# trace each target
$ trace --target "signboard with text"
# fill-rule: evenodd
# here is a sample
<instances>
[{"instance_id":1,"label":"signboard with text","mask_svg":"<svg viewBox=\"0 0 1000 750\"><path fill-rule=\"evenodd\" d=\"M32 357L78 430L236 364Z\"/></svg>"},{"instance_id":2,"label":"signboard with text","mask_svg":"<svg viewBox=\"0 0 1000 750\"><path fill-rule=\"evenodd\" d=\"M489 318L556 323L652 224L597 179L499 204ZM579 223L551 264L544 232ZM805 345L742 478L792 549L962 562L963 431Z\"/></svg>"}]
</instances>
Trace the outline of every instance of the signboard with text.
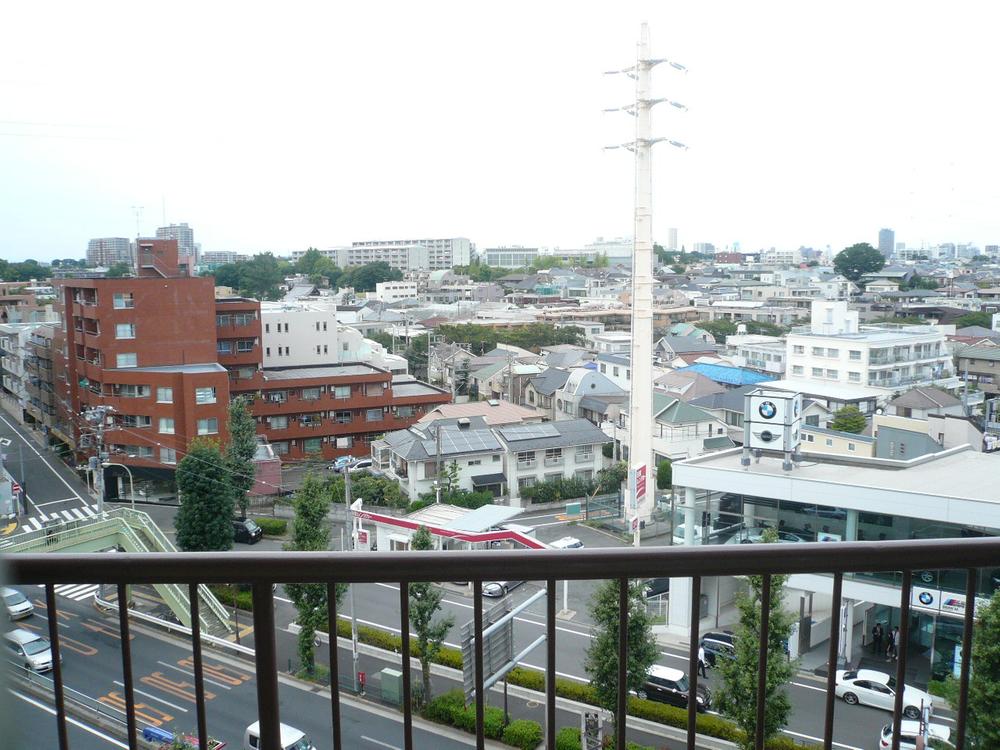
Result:
<instances>
[{"instance_id":1,"label":"signboard with text","mask_svg":"<svg viewBox=\"0 0 1000 750\"><path fill-rule=\"evenodd\" d=\"M934 589L919 587L913 587L911 591L911 608L935 612L947 615L964 617L966 602L966 595ZM974 607L976 612L988 603L989 599L977 596Z\"/></svg>"},{"instance_id":2,"label":"signboard with text","mask_svg":"<svg viewBox=\"0 0 1000 750\"><path fill-rule=\"evenodd\" d=\"M633 507L636 507L646 497L647 468L645 463L632 470L633 474L633 481L632 485L634 489L633 496Z\"/></svg>"}]
</instances>

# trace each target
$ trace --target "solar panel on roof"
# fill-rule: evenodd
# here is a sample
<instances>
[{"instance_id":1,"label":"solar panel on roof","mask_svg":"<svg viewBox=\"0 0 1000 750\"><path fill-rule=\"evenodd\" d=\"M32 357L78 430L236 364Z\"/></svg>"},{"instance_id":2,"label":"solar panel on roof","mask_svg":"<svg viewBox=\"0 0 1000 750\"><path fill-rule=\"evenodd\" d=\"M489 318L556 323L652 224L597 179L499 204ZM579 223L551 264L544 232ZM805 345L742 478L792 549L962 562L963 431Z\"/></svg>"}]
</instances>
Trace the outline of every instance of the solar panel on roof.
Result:
<instances>
[{"instance_id":1,"label":"solar panel on roof","mask_svg":"<svg viewBox=\"0 0 1000 750\"><path fill-rule=\"evenodd\" d=\"M535 425L527 425L501 430L501 434L507 439L512 440L520 440L550 437L554 437L560 434L558 429L551 425L547 424L537 424Z\"/></svg>"}]
</instances>

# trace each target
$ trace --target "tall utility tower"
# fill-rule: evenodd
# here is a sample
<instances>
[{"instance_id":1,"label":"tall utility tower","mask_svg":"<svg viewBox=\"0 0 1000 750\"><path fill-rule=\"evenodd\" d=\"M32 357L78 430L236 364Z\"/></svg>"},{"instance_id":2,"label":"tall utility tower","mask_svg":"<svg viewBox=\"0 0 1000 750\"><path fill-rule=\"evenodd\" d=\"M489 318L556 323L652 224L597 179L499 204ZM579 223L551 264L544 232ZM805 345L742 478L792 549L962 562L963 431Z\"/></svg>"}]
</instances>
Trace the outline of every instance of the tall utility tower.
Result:
<instances>
[{"instance_id":1,"label":"tall utility tower","mask_svg":"<svg viewBox=\"0 0 1000 750\"><path fill-rule=\"evenodd\" d=\"M665 103L682 110L686 109L682 104L663 98L651 98L652 68L665 62L678 71L687 72L683 65L651 56L648 24L642 23L635 66L618 71L609 71L608 74L625 74L635 80L635 103L627 106L605 111L625 111L635 117L635 135L633 141L608 148L625 148L633 152L635 157L635 192L632 296L631 381L629 412L629 468L627 518L632 526L635 546L639 545L639 526L649 518L655 503L655 465L652 452L653 415L652 410L653 374L652 370L653 320L652 310L653 264L652 220L652 175L651 154L652 146L663 141L684 150L684 144L663 138L652 138L651 110L656 104Z\"/></svg>"}]
</instances>

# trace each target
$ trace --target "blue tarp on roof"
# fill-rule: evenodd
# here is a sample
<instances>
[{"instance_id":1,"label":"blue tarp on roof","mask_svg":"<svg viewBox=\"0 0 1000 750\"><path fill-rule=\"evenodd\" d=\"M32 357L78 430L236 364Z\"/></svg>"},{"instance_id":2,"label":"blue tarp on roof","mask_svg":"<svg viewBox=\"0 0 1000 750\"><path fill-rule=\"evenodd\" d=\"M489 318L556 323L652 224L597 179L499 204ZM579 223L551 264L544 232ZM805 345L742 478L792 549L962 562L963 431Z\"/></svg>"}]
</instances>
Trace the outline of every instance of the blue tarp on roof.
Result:
<instances>
[{"instance_id":1,"label":"blue tarp on roof","mask_svg":"<svg viewBox=\"0 0 1000 750\"><path fill-rule=\"evenodd\" d=\"M776 378L747 369L711 364L698 363L682 368L678 368L678 371L692 371L703 375L716 382L736 386L753 385L773 380Z\"/></svg>"}]
</instances>

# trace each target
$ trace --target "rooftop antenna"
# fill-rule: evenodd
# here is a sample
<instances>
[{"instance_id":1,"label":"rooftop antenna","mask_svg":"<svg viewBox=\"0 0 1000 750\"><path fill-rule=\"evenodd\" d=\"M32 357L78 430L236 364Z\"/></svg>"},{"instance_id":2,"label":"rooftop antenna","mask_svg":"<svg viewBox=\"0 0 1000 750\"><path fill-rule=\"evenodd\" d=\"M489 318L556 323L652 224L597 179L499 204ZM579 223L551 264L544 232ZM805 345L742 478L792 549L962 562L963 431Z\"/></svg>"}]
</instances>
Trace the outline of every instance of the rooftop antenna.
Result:
<instances>
[{"instance_id":1,"label":"rooftop antenna","mask_svg":"<svg viewBox=\"0 0 1000 750\"><path fill-rule=\"evenodd\" d=\"M136 219L136 236L138 239L141 235L141 228L140 230L142 216L144 208L143 206L133 206L131 207Z\"/></svg>"},{"instance_id":2,"label":"rooftop antenna","mask_svg":"<svg viewBox=\"0 0 1000 750\"><path fill-rule=\"evenodd\" d=\"M624 148L634 153L635 170L633 264L632 290L631 387L629 407L629 512L632 516L633 544L639 546L641 522L651 517L655 499L649 471L655 466L652 448L653 410L652 405L652 341L653 335L652 302L653 278L651 149L656 143L665 142L677 148L686 149L684 144L669 139L652 137L651 108L657 104L666 103L679 110L687 110L684 105L666 98L651 98L652 68L664 62L678 71L686 72L686 68L678 63L651 55L648 23L641 25L635 65L621 70L607 71L607 75L624 74L635 80L635 99L633 103L604 111L624 111L635 118L635 135L631 142L605 147L611 149Z\"/></svg>"},{"instance_id":3,"label":"rooftop antenna","mask_svg":"<svg viewBox=\"0 0 1000 750\"><path fill-rule=\"evenodd\" d=\"M161 206L162 222L162 226L167 227L167 222L165 204L165 196L161 195Z\"/></svg>"}]
</instances>

